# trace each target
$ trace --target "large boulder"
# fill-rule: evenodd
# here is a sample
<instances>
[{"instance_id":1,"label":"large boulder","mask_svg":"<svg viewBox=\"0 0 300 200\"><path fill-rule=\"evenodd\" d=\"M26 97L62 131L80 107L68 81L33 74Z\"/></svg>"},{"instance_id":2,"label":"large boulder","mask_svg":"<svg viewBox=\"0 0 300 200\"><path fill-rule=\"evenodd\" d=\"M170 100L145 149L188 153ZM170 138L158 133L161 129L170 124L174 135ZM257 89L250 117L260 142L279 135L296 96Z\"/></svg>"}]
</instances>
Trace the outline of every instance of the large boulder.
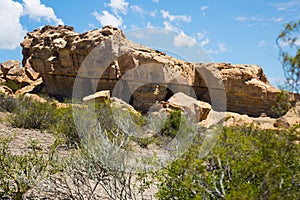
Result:
<instances>
[{"instance_id":1,"label":"large boulder","mask_svg":"<svg viewBox=\"0 0 300 200\"><path fill-rule=\"evenodd\" d=\"M183 111L185 112L188 117L195 121L199 122L206 119L211 109L211 105L205 102L199 101L181 92L174 94L168 101L169 104L174 107L178 107Z\"/></svg>"},{"instance_id":2,"label":"large boulder","mask_svg":"<svg viewBox=\"0 0 300 200\"><path fill-rule=\"evenodd\" d=\"M23 66L29 66L43 78L44 85L43 90L47 94L58 97L71 97L80 98L92 94L96 91L110 90L111 94L133 105L135 109L146 112L157 102L165 101L178 92L182 92L190 96L194 93L198 99L210 103L213 109L219 111L224 111L227 96L227 110L259 117L261 113L265 113L269 116L275 116L271 108L276 105L280 91L270 85L261 67L254 65L236 65L225 63L192 63L181 61L156 50L151 49L128 40L121 30L107 25L101 29L96 29L82 34L75 32L73 28L68 26L46 26L28 33L21 45L23 49ZM225 90L226 96L222 94Z\"/></svg>"}]
</instances>

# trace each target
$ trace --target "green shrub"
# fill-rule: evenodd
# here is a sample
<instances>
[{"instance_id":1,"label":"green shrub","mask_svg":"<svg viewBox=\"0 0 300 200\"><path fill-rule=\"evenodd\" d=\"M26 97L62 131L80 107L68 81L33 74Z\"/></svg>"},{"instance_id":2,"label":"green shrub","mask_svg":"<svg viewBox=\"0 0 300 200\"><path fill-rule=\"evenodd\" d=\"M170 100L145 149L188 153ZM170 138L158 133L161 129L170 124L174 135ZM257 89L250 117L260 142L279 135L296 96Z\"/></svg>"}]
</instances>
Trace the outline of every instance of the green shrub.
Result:
<instances>
[{"instance_id":1,"label":"green shrub","mask_svg":"<svg viewBox=\"0 0 300 200\"><path fill-rule=\"evenodd\" d=\"M204 158L199 157L199 151L202 147L196 144L181 158L169 165L166 169L161 172L159 177L160 183L157 195L158 199L297 199L300 195L300 169L299 156L300 148L299 144L295 143L297 133L294 128L286 131L262 130L256 130L252 128L238 127L240 128L225 128L218 141L208 156Z\"/></svg>"},{"instance_id":2,"label":"green shrub","mask_svg":"<svg viewBox=\"0 0 300 200\"><path fill-rule=\"evenodd\" d=\"M54 119L55 117L55 122L52 127L52 130L60 135L62 135L65 140L66 144L71 147L72 146L76 146L80 144L80 138L77 130L75 124L73 116L72 107L67 107L69 108L60 108L55 110Z\"/></svg>"},{"instance_id":3,"label":"green shrub","mask_svg":"<svg viewBox=\"0 0 300 200\"><path fill-rule=\"evenodd\" d=\"M49 103L48 102L44 103L42 103L28 99L24 99L20 96L19 102L17 106L13 111L13 115L10 116L9 119L10 124L14 127L24 128L29 129L48 129L55 122L54 119L54 113L56 108Z\"/></svg>"},{"instance_id":4,"label":"green shrub","mask_svg":"<svg viewBox=\"0 0 300 200\"><path fill-rule=\"evenodd\" d=\"M15 155L10 152L8 147L10 143L11 139L3 138L0 142L0 199L14 199L18 200L23 198L22 197L28 190L32 188L41 180L49 175L57 172L59 168L59 164L54 159L55 147L53 147L51 152L47 155L38 151L36 142L32 141L30 145L32 150L31 152L20 154L22 155Z\"/></svg>"},{"instance_id":5,"label":"green shrub","mask_svg":"<svg viewBox=\"0 0 300 200\"><path fill-rule=\"evenodd\" d=\"M11 80L8 80L3 84L8 87L14 92L15 92L20 89L21 89L22 86L20 86L22 85L16 82Z\"/></svg>"},{"instance_id":6,"label":"green shrub","mask_svg":"<svg viewBox=\"0 0 300 200\"><path fill-rule=\"evenodd\" d=\"M171 138L175 137L180 126L180 124L182 120L181 111L179 110L174 110L176 111L172 111L165 122L161 131L161 135L171 137Z\"/></svg>"},{"instance_id":7,"label":"green shrub","mask_svg":"<svg viewBox=\"0 0 300 200\"><path fill-rule=\"evenodd\" d=\"M153 137L131 137L130 139L134 141L139 144L139 146L143 148L148 148L146 147L150 144L157 143L157 139L156 138L152 136Z\"/></svg>"},{"instance_id":8,"label":"green shrub","mask_svg":"<svg viewBox=\"0 0 300 200\"><path fill-rule=\"evenodd\" d=\"M291 107L291 105L289 101L290 96L289 92L283 90L282 89L278 95L277 94L276 101L276 105L274 106L272 106L271 110L274 114L274 117L280 117L287 113L288 111Z\"/></svg>"},{"instance_id":9,"label":"green shrub","mask_svg":"<svg viewBox=\"0 0 300 200\"><path fill-rule=\"evenodd\" d=\"M0 111L8 112L12 112L17 106L17 101L14 97L8 96L2 93L0 93Z\"/></svg>"}]
</instances>

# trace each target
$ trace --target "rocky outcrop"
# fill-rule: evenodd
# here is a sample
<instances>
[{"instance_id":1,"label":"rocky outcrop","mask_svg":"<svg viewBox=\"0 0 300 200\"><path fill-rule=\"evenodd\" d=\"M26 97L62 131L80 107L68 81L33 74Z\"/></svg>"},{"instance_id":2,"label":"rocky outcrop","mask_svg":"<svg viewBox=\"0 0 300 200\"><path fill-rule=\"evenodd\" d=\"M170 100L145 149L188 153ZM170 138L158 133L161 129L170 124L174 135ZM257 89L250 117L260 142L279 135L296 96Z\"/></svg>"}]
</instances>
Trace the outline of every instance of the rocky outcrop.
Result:
<instances>
[{"instance_id":1,"label":"rocky outcrop","mask_svg":"<svg viewBox=\"0 0 300 200\"><path fill-rule=\"evenodd\" d=\"M277 102L279 101L281 91L277 89L270 85L265 74L260 66L254 65L238 65L226 63L212 63L210 64L198 64L201 66L206 68L212 66L218 69L218 72L222 78L227 96L227 111L229 111L244 114L251 116L259 117L261 113L265 113L268 116L274 117L275 115L274 110L278 104ZM295 102L296 100L293 94L290 94L288 98L289 98L288 102ZM203 100L209 101L209 97L203 96ZM202 87L206 87L203 84Z\"/></svg>"},{"instance_id":2,"label":"rocky outcrop","mask_svg":"<svg viewBox=\"0 0 300 200\"><path fill-rule=\"evenodd\" d=\"M31 65L26 65L25 67L21 67L20 62L18 61L10 60L5 62L1 63L0 68L0 81L2 85L6 85L13 93L18 94L24 94L28 92L33 92L34 90L39 91L38 87L42 85L42 80L43 79L39 78L39 74L33 70L30 66Z\"/></svg>"},{"instance_id":3,"label":"rocky outcrop","mask_svg":"<svg viewBox=\"0 0 300 200\"><path fill-rule=\"evenodd\" d=\"M44 86L43 91L50 95L58 97L73 97L80 98L102 90L110 90L111 94L129 103L139 110L146 111L156 102L165 101L178 92L182 92L199 100L209 102L214 110L222 110L227 96L227 110L229 111L247 114L251 116L259 116L262 112L270 116L275 116L271 108L275 105L280 91L270 85L261 67L253 65L235 65L224 63L195 64L178 60L159 51L142 46L127 40L122 31L116 28L108 26L81 34L75 32L73 28L68 26L46 26L28 33L21 45L23 49L23 65L31 67L34 71L38 72L43 79ZM224 88L220 85L224 84Z\"/></svg>"}]
</instances>

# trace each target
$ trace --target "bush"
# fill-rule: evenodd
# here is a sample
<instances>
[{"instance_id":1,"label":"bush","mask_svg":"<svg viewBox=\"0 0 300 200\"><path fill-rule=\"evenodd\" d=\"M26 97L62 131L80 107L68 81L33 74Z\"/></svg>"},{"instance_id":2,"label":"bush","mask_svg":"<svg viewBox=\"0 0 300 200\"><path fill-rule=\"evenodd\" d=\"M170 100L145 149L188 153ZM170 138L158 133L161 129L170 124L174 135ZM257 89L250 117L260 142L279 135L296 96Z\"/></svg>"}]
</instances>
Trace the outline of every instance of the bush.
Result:
<instances>
[{"instance_id":1,"label":"bush","mask_svg":"<svg viewBox=\"0 0 300 200\"><path fill-rule=\"evenodd\" d=\"M15 92L20 89L21 89L22 86L20 86L22 85L16 82L11 80L8 80L3 84L12 90L14 92Z\"/></svg>"},{"instance_id":2,"label":"bush","mask_svg":"<svg viewBox=\"0 0 300 200\"><path fill-rule=\"evenodd\" d=\"M289 92L282 90L281 91L277 96L276 101L276 105L271 107L272 112L273 112L275 117L280 117L287 113L288 111L291 107L291 105L289 101L290 96Z\"/></svg>"},{"instance_id":3,"label":"bush","mask_svg":"<svg viewBox=\"0 0 300 200\"><path fill-rule=\"evenodd\" d=\"M146 147L150 144L156 143L157 144L158 142L156 138L152 136L153 137L132 137L134 136L131 137L129 138L139 144L139 146L143 148L148 148Z\"/></svg>"},{"instance_id":4,"label":"bush","mask_svg":"<svg viewBox=\"0 0 300 200\"><path fill-rule=\"evenodd\" d=\"M28 99L24 99L20 96L19 102L17 106L13 111L13 115L11 115L8 119L11 125L14 127L30 129L47 129L51 127L55 121L54 120L54 113L56 108L49 103L48 102L44 103L42 103Z\"/></svg>"},{"instance_id":5,"label":"bush","mask_svg":"<svg viewBox=\"0 0 300 200\"><path fill-rule=\"evenodd\" d=\"M180 126L181 120L181 111L179 110L174 110L176 111L172 111L168 117L161 131L161 135L171 137L171 138L175 137Z\"/></svg>"},{"instance_id":6,"label":"bush","mask_svg":"<svg viewBox=\"0 0 300 200\"><path fill-rule=\"evenodd\" d=\"M52 167L54 166L59 166L53 158L55 148L54 146L51 153L47 156L37 150L37 142L32 141L30 145L32 150L31 152L18 155L14 155L9 152L8 147L11 140L6 138L0 140L0 199L22 199L22 197L28 190L32 188L42 179L46 177L50 174L56 173L59 168Z\"/></svg>"},{"instance_id":7,"label":"bush","mask_svg":"<svg viewBox=\"0 0 300 200\"><path fill-rule=\"evenodd\" d=\"M8 96L2 93L0 93L0 111L3 112L3 111L6 112L12 112L17 106L17 100L14 98L10 96Z\"/></svg>"},{"instance_id":8,"label":"bush","mask_svg":"<svg viewBox=\"0 0 300 200\"><path fill-rule=\"evenodd\" d=\"M72 107L68 107L70 108L60 108L55 110L54 116L55 122L52 127L52 130L60 135L63 135L63 139L64 138L66 143L69 147L73 147L79 145L80 143L80 137L76 128L73 116Z\"/></svg>"},{"instance_id":9,"label":"bush","mask_svg":"<svg viewBox=\"0 0 300 200\"><path fill-rule=\"evenodd\" d=\"M145 180L141 177L137 180L133 170L130 169L124 161L124 157L120 151L116 151L115 147L103 146L103 142L100 140L95 140L92 137L91 140L86 140L87 144L78 149L74 149L71 154L64 162L64 172L58 176L51 176L40 185L39 189L39 193L35 194L40 198L45 196L45 200L52 196L55 199L103 199L104 191L110 199L118 199L122 200L133 199L140 199L136 197L140 195L143 191L137 189L141 186L139 181ZM117 165L109 165L110 162L114 163Z\"/></svg>"},{"instance_id":10,"label":"bush","mask_svg":"<svg viewBox=\"0 0 300 200\"><path fill-rule=\"evenodd\" d=\"M208 156L204 158L199 157L200 146L195 144L185 155L168 166L167 169L162 171L159 177L160 183L157 195L158 199L297 199L300 195L300 181L299 144L295 143L297 133L295 128L286 131L256 130L250 127L248 128L240 127L238 128L225 128L218 141Z\"/></svg>"}]
</instances>

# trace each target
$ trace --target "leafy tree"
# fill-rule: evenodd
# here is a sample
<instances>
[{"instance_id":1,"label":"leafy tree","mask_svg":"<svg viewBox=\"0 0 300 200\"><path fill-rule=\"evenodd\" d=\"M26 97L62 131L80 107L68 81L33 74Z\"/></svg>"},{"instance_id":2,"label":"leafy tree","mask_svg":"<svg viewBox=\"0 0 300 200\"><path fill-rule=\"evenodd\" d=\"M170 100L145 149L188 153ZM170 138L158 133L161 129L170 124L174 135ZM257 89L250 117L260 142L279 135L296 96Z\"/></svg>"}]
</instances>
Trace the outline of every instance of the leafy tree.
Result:
<instances>
[{"instance_id":1,"label":"leafy tree","mask_svg":"<svg viewBox=\"0 0 300 200\"><path fill-rule=\"evenodd\" d=\"M293 23L289 23L285 25L284 29L277 38L276 41L278 48L279 46L280 54L280 59L282 64L286 79L286 84L289 90L295 92L299 93L300 91L300 37L299 33L300 25L300 20L297 22Z\"/></svg>"}]
</instances>

